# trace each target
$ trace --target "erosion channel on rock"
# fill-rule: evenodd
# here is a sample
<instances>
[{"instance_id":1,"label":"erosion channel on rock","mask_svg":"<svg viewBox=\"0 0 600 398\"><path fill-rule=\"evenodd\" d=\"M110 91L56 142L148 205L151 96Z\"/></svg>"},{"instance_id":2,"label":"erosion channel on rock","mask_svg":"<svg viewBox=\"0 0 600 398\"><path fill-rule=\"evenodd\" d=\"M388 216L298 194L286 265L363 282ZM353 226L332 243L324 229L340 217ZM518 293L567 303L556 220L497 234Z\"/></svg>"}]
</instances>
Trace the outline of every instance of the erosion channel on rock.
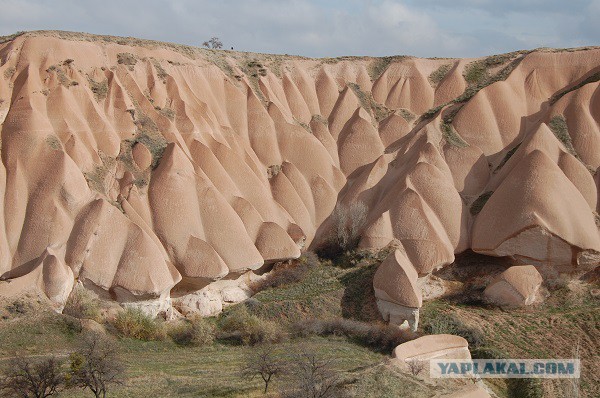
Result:
<instances>
[{"instance_id":1,"label":"erosion channel on rock","mask_svg":"<svg viewBox=\"0 0 600 398\"><path fill-rule=\"evenodd\" d=\"M172 300L202 312L225 296L246 298L245 283L274 264L329 245L343 214L350 225L357 208L362 222L351 225L360 248L393 248L373 279L381 315L395 323L418 322L418 309L431 291L431 274L453 263L457 254L469 250L490 256L509 257L513 263L533 265L545 281L565 273L582 273L597 267L600 257L597 192L600 161L600 48L525 51L474 59L426 59L404 56L379 58L351 57L318 59L201 49L142 40L59 32L31 32L2 39L0 46L0 121L1 125L0 206L0 295L8 296L30 289L40 289L60 309L77 283L124 304L141 306L154 313L171 308Z\"/></svg>"}]
</instances>

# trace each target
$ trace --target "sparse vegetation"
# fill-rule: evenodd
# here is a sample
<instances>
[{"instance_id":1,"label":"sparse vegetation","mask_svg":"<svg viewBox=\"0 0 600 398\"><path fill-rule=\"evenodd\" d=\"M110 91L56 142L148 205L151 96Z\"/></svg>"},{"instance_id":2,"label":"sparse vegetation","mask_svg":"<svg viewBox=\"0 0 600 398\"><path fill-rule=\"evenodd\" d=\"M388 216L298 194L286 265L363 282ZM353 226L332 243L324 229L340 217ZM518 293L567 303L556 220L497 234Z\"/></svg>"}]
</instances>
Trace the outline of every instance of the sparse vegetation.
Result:
<instances>
[{"instance_id":1,"label":"sparse vegetation","mask_svg":"<svg viewBox=\"0 0 600 398\"><path fill-rule=\"evenodd\" d=\"M461 336L467 340L471 349L475 349L484 346L485 342L485 337L483 331L475 327L466 325L463 321L451 314L442 313L432 318L424 320L422 327L424 332L428 334L449 334Z\"/></svg>"},{"instance_id":2,"label":"sparse vegetation","mask_svg":"<svg viewBox=\"0 0 600 398\"><path fill-rule=\"evenodd\" d=\"M372 82L374 82L386 71L390 64L394 63L398 63L408 58L407 56L390 56L386 57L375 58L370 64L368 70Z\"/></svg>"},{"instance_id":3,"label":"sparse vegetation","mask_svg":"<svg viewBox=\"0 0 600 398\"><path fill-rule=\"evenodd\" d=\"M64 386L64 376L62 370L62 364L57 358L53 356L45 358L30 358L21 356L17 356L11 360L6 370L4 379L0 381L0 392L3 391L11 396L16 396L26 398L45 398L57 395Z\"/></svg>"},{"instance_id":4,"label":"sparse vegetation","mask_svg":"<svg viewBox=\"0 0 600 398\"><path fill-rule=\"evenodd\" d=\"M456 131L452 125L444 122L440 123L440 128L442 132L443 137L446 141L448 143L453 146L461 148L467 147L470 145L465 141L464 141L460 135Z\"/></svg>"},{"instance_id":5,"label":"sparse vegetation","mask_svg":"<svg viewBox=\"0 0 600 398\"><path fill-rule=\"evenodd\" d=\"M184 346L204 346L213 344L215 337L215 326L208 320L199 316L196 316L183 321L171 328L168 332L169 336L178 344Z\"/></svg>"},{"instance_id":6,"label":"sparse vegetation","mask_svg":"<svg viewBox=\"0 0 600 398\"><path fill-rule=\"evenodd\" d=\"M267 178L270 179L278 175L282 170L282 165L272 165L267 168Z\"/></svg>"},{"instance_id":7,"label":"sparse vegetation","mask_svg":"<svg viewBox=\"0 0 600 398\"><path fill-rule=\"evenodd\" d=\"M163 83L166 84L166 78L169 76L165 69L162 66L158 60L154 59L153 59L152 63L157 73L157 77L162 80Z\"/></svg>"},{"instance_id":8,"label":"sparse vegetation","mask_svg":"<svg viewBox=\"0 0 600 398\"><path fill-rule=\"evenodd\" d=\"M122 64L130 67L131 68L137 64L137 59L133 54L129 53L118 53L117 56L117 62L118 64Z\"/></svg>"},{"instance_id":9,"label":"sparse vegetation","mask_svg":"<svg viewBox=\"0 0 600 398\"><path fill-rule=\"evenodd\" d=\"M483 60L475 61L466 67L463 75L469 84L465 90L461 95L446 103L442 104L430 109L422 114L419 120L424 121L429 120L436 116L441 110L448 106L455 105L450 113L444 117L443 122L447 124L451 124L454 117L461 108L463 104L467 102L481 90L490 85L496 82L506 80L528 52L528 51L517 52L491 56ZM496 74L490 74L490 69L496 68L505 65Z\"/></svg>"},{"instance_id":10,"label":"sparse vegetation","mask_svg":"<svg viewBox=\"0 0 600 398\"><path fill-rule=\"evenodd\" d=\"M291 331L294 336L299 337L305 337L313 335L320 336L343 336L352 340L359 344L369 347L374 350L384 353L390 352L397 346L416 337L409 332L404 331L393 325L363 322L350 319L338 318L333 319L307 319L296 323L291 326Z\"/></svg>"},{"instance_id":11,"label":"sparse vegetation","mask_svg":"<svg viewBox=\"0 0 600 398\"><path fill-rule=\"evenodd\" d=\"M99 102L103 100L107 97L108 91L108 79L105 79L100 82L97 82L88 76L88 82L91 90L94 95L95 99Z\"/></svg>"},{"instance_id":12,"label":"sparse vegetation","mask_svg":"<svg viewBox=\"0 0 600 398\"><path fill-rule=\"evenodd\" d=\"M113 321L113 325L119 334L124 337L129 337L145 341L156 340L160 340L164 339L165 335L164 327L157 320L143 312L142 310L135 308L128 308L120 312L119 312Z\"/></svg>"},{"instance_id":13,"label":"sparse vegetation","mask_svg":"<svg viewBox=\"0 0 600 398\"><path fill-rule=\"evenodd\" d=\"M494 173L497 173L508 161L520 147L522 143L519 143L514 147L506 153L502 160L494 170Z\"/></svg>"},{"instance_id":14,"label":"sparse vegetation","mask_svg":"<svg viewBox=\"0 0 600 398\"><path fill-rule=\"evenodd\" d=\"M51 134L46 137L45 141L48 146L54 150L58 151L62 150L62 144L59 138L55 135Z\"/></svg>"},{"instance_id":15,"label":"sparse vegetation","mask_svg":"<svg viewBox=\"0 0 600 398\"><path fill-rule=\"evenodd\" d=\"M84 390L88 389L94 394L96 398L104 398L110 386L122 384L124 377L124 372L125 368L118 352L119 349L118 345L107 337L93 333L87 336L83 341L79 349L70 355L70 369L67 375L67 385L70 387L77 387Z\"/></svg>"},{"instance_id":16,"label":"sparse vegetation","mask_svg":"<svg viewBox=\"0 0 600 398\"><path fill-rule=\"evenodd\" d=\"M73 86L77 86L79 83L76 81L70 79L67 75L64 69L64 66L60 65L52 65L45 71L48 73L55 73L61 85L68 88Z\"/></svg>"},{"instance_id":17,"label":"sparse vegetation","mask_svg":"<svg viewBox=\"0 0 600 398\"><path fill-rule=\"evenodd\" d=\"M552 96L549 102L551 106L556 103L561 98L568 93L579 89L588 84L600 81L600 72L596 72L585 78L578 83L564 90L563 90Z\"/></svg>"},{"instance_id":18,"label":"sparse vegetation","mask_svg":"<svg viewBox=\"0 0 600 398\"><path fill-rule=\"evenodd\" d=\"M102 162L102 165L98 165L90 172L84 172L84 177L85 177L89 187L96 192L103 194L107 194L109 180L108 179L109 175L115 171L116 163L116 159L112 157L106 155L100 151L98 154Z\"/></svg>"},{"instance_id":19,"label":"sparse vegetation","mask_svg":"<svg viewBox=\"0 0 600 398\"><path fill-rule=\"evenodd\" d=\"M286 370L286 364L276 352L274 346L269 344L265 344L258 347L246 357L245 362L241 370L241 378L252 381L256 377L260 377L263 381L265 386L263 394L267 394L269 385L273 379L273 378L284 374Z\"/></svg>"},{"instance_id":20,"label":"sparse vegetation","mask_svg":"<svg viewBox=\"0 0 600 398\"><path fill-rule=\"evenodd\" d=\"M3 73L5 79L8 80L12 79L16 71L16 68L14 67L10 67L6 69L5 68L4 75Z\"/></svg>"},{"instance_id":21,"label":"sparse vegetation","mask_svg":"<svg viewBox=\"0 0 600 398\"><path fill-rule=\"evenodd\" d=\"M210 49L220 49L223 47L223 43L220 41L218 37L212 37L207 41L203 42L203 46Z\"/></svg>"},{"instance_id":22,"label":"sparse vegetation","mask_svg":"<svg viewBox=\"0 0 600 398\"><path fill-rule=\"evenodd\" d=\"M319 255L326 258L334 258L346 251L356 248L360 239L360 234L366 222L367 214L368 209L364 203L356 201L349 204L337 204L330 218L331 222L331 233L329 238L323 247L319 249Z\"/></svg>"},{"instance_id":23,"label":"sparse vegetation","mask_svg":"<svg viewBox=\"0 0 600 398\"><path fill-rule=\"evenodd\" d=\"M100 320L100 313L99 302L93 294L82 286L76 285L72 291L67 301L63 310L63 314L69 315L81 319L85 319Z\"/></svg>"},{"instance_id":24,"label":"sparse vegetation","mask_svg":"<svg viewBox=\"0 0 600 398\"><path fill-rule=\"evenodd\" d=\"M485 62L481 61L474 61L467 65L465 68L463 75L465 79L469 85L474 85L481 84L485 80L489 78L489 76Z\"/></svg>"},{"instance_id":25,"label":"sparse vegetation","mask_svg":"<svg viewBox=\"0 0 600 398\"><path fill-rule=\"evenodd\" d=\"M155 122L140 110L135 112L137 116L134 122L137 128L137 135L135 139L129 142L131 147L137 143L140 142L146 146L152 155L152 164L151 166L153 169L157 167L167 145L167 141L160 132Z\"/></svg>"},{"instance_id":26,"label":"sparse vegetation","mask_svg":"<svg viewBox=\"0 0 600 398\"><path fill-rule=\"evenodd\" d=\"M377 124L394 112L383 105L376 102L373 97L371 92L365 92L361 89L359 85L355 83L348 83L347 85L352 89L354 93L357 97L362 107L370 114L374 117L374 127L377 128Z\"/></svg>"},{"instance_id":27,"label":"sparse vegetation","mask_svg":"<svg viewBox=\"0 0 600 398\"><path fill-rule=\"evenodd\" d=\"M401 108L396 111L409 123L411 123L416 117L413 113L406 109L402 108Z\"/></svg>"},{"instance_id":28,"label":"sparse vegetation","mask_svg":"<svg viewBox=\"0 0 600 398\"><path fill-rule=\"evenodd\" d=\"M561 115L555 115L550 121L548 125L550 129L556 137L564 146L567 151L572 155L579 159L580 159L572 143L571 137L569 133L568 128L565 117Z\"/></svg>"},{"instance_id":29,"label":"sparse vegetation","mask_svg":"<svg viewBox=\"0 0 600 398\"><path fill-rule=\"evenodd\" d=\"M217 338L238 342L244 345L253 345L265 343L273 343L283 341L285 336L280 327L274 322L261 319L249 312L246 306L238 305L225 312L220 319L218 324L220 332Z\"/></svg>"},{"instance_id":30,"label":"sparse vegetation","mask_svg":"<svg viewBox=\"0 0 600 398\"><path fill-rule=\"evenodd\" d=\"M452 68L452 64L445 64L440 66L440 67L430 74L428 78L432 86L435 87L444 79L447 74Z\"/></svg>"},{"instance_id":31,"label":"sparse vegetation","mask_svg":"<svg viewBox=\"0 0 600 398\"><path fill-rule=\"evenodd\" d=\"M304 263L288 262L283 262L275 265L273 269L266 277L251 284L250 287L255 293L271 288L275 288L287 285L301 281L306 275L308 271L308 265Z\"/></svg>"},{"instance_id":32,"label":"sparse vegetation","mask_svg":"<svg viewBox=\"0 0 600 398\"><path fill-rule=\"evenodd\" d=\"M493 193L493 191L489 191L482 194L471 204L470 211L471 215L475 216L475 215L479 214Z\"/></svg>"},{"instance_id":33,"label":"sparse vegetation","mask_svg":"<svg viewBox=\"0 0 600 398\"><path fill-rule=\"evenodd\" d=\"M333 359L324 356L306 348L301 348L299 353L295 354L292 360L292 368L290 372L292 388L283 393L284 398L332 398L340 396L342 392L341 389L342 379L340 374L335 368Z\"/></svg>"},{"instance_id":34,"label":"sparse vegetation","mask_svg":"<svg viewBox=\"0 0 600 398\"><path fill-rule=\"evenodd\" d=\"M172 121L175 119L176 114L174 110L172 108L168 107L161 108L159 108L159 113L167 118Z\"/></svg>"}]
</instances>

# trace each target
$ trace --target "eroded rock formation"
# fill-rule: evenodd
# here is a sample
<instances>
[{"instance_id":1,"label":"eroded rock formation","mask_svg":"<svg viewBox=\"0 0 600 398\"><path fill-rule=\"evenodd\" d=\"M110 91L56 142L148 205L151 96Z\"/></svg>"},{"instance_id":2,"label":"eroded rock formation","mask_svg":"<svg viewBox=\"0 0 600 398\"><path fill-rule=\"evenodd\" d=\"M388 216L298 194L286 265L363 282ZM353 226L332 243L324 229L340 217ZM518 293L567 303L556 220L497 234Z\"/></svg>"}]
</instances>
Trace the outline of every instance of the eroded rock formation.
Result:
<instances>
[{"instance_id":1,"label":"eroded rock formation","mask_svg":"<svg viewBox=\"0 0 600 398\"><path fill-rule=\"evenodd\" d=\"M233 279L272 262L298 257L302 249L315 249L331 234L331 215L337 203L363 202L369 210L359 246L377 249L391 244L397 249L375 277L375 291L388 315L421 305L416 280L453 262L456 254L469 249L492 256L508 256L518 262L536 265L542 275L595 268L599 262L600 238L596 224L598 169L600 162L600 48L525 51L478 59L422 59L410 57L319 59L207 50L147 41L60 32L36 32L3 39L0 48L0 117L2 143L0 173L0 270L0 295L35 287L45 292L60 308L75 278L102 295L127 303L155 301L168 305L170 298L186 296L221 278Z\"/></svg>"}]
</instances>

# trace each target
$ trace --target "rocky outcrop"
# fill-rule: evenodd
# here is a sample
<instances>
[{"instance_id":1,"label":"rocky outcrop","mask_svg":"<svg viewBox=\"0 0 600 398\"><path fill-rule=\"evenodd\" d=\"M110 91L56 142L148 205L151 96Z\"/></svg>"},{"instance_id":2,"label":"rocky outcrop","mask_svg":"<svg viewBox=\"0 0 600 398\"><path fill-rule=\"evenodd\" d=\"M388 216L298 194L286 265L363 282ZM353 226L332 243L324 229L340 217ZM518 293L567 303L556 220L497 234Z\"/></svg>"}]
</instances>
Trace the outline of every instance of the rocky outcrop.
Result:
<instances>
[{"instance_id":1,"label":"rocky outcrop","mask_svg":"<svg viewBox=\"0 0 600 398\"><path fill-rule=\"evenodd\" d=\"M0 125L2 144L0 171L0 267L0 294L8 295L34 286L52 297L58 307L75 279L107 298L159 310L190 294L186 307L215 309L211 300L198 291L222 279L234 279L278 261L299 257L301 249L315 249L329 240L334 207L362 201L367 213L358 233L361 248L397 248L376 275L375 288L381 312L395 324L407 320L415 327L422 298L419 281L455 261L455 255L468 249L492 256L507 256L519 263L536 265L544 277L555 272L581 272L597 267L600 261L600 236L595 222L598 209L596 169L600 168L600 100L597 74L600 48L524 51L483 59L364 58L329 60L205 50L155 42L60 32L31 32L0 42ZM468 83L462 75L472 65L487 67L480 82ZM219 298L236 301L244 295L231 289ZM136 62L121 63L125 52ZM50 255L47 249L61 247L60 251Z\"/></svg>"},{"instance_id":2,"label":"rocky outcrop","mask_svg":"<svg viewBox=\"0 0 600 398\"><path fill-rule=\"evenodd\" d=\"M484 297L492 303L509 306L525 306L534 303L538 297L538 293L543 281L542 277L535 267L531 265L515 266L509 268L493 280L486 288L484 292Z\"/></svg>"},{"instance_id":3,"label":"rocky outcrop","mask_svg":"<svg viewBox=\"0 0 600 398\"><path fill-rule=\"evenodd\" d=\"M399 345L392 351L393 363L404 369L410 361L420 361L426 363L432 359L471 359L468 343L465 339L459 336L443 334L437 335L429 335L418 338Z\"/></svg>"}]
</instances>

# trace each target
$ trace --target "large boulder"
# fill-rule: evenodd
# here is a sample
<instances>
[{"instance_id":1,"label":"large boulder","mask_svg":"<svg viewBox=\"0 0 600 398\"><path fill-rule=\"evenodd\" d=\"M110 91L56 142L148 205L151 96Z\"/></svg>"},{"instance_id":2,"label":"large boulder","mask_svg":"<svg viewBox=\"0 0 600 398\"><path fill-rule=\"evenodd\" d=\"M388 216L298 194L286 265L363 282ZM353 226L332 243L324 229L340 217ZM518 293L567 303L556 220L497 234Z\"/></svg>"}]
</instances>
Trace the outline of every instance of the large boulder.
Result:
<instances>
[{"instance_id":1,"label":"large boulder","mask_svg":"<svg viewBox=\"0 0 600 398\"><path fill-rule=\"evenodd\" d=\"M539 290L543 281L542 277L535 267L531 265L524 265L522 266L513 266L504 271L489 284L484 291L484 295L487 300L496 304L514 306L525 306L534 303L537 299Z\"/></svg>"},{"instance_id":2,"label":"large boulder","mask_svg":"<svg viewBox=\"0 0 600 398\"><path fill-rule=\"evenodd\" d=\"M471 359L470 353L467 340L459 336L443 334L431 335L421 337L399 345L393 351L392 357L394 363L402 368L406 367L411 361L427 361L433 359Z\"/></svg>"},{"instance_id":3,"label":"large boulder","mask_svg":"<svg viewBox=\"0 0 600 398\"><path fill-rule=\"evenodd\" d=\"M402 325L406 320L411 329L416 330L418 323L418 310L422 305L422 298L420 290L417 284L418 276L417 272L403 252L398 249L388 255L388 256L379 267L374 277L373 285L377 299L377 306L384 319L393 324Z\"/></svg>"},{"instance_id":4,"label":"large boulder","mask_svg":"<svg viewBox=\"0 0 600 398\"><path fill-rule=\"evenodd\" d=\"M445 395L441 398L489 398L492 396L483 387L475 386L471 386L452 394L448 395Z\"/></svg>"}]
</instances>

